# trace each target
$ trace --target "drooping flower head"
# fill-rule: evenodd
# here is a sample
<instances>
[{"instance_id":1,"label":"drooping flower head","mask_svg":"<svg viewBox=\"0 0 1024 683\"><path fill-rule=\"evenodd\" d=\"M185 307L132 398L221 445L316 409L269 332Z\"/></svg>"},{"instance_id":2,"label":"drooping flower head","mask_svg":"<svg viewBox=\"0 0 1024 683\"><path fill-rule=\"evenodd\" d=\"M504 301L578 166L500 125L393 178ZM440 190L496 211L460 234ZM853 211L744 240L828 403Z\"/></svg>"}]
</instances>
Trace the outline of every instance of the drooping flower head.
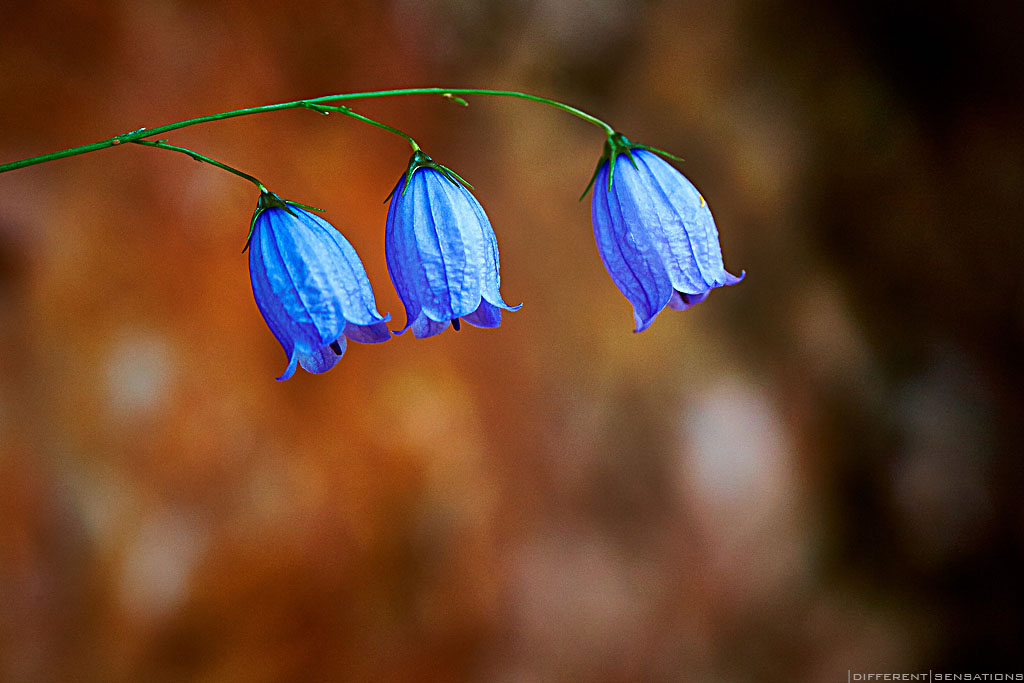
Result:
<instances>
[{"instance_id":1,"label":"drooping flower head","mask_svg":"<svg viewBox=\"0 0 1024 683\"><path fill-rule=\"evenodd\" d=\"M746 273L735 276L725 271L717 230L707 203L695 187L677 170L659 156L663 152L632 142L617 133L610 136L593 181L592 218L598 251L614 283L633 306L637 332L645 330L665 307L683 310L704 300L713 288L739 283Z\"/></svg>"},{"instance_id":2,"label":"drooping flower head","mask_svg":"<svg viewBox=\"0 0 1024 683\"><path fill-rule=\"evenodd\" d=\"M417 338L429 337L445 330L450 322L457 331L460 319L478 327L488 328L500 325L500 310L516 311L520 306L512 307L504 302L499 292L499 261L496 237L488 219L480 204L452 171L434 162L424 152L416 151L410 160L408 169L392 192L386 224L385 247L387 265L391 278L406 309L407 323L398 334L410 328Z\"/></svg>"},{"instance_id":3,"label":"drooping flower head","mask_svg":"<svg viewBox=\"0 0 1024 683\"><path fill-rule=\"evenodd\" d=\"M263 192L260 197L252 222L248 245L250 274L255 301L266 322L288 355L288 366L279 380L291 378L298 363L309 372L322 373L332 368L344 353L347 339L364 343L384 342L391 336L385 324L391 317L379 315L364 267L351 244L328 222L292 202L286 202L273 193Z\"/></svg>"}]
</instances>

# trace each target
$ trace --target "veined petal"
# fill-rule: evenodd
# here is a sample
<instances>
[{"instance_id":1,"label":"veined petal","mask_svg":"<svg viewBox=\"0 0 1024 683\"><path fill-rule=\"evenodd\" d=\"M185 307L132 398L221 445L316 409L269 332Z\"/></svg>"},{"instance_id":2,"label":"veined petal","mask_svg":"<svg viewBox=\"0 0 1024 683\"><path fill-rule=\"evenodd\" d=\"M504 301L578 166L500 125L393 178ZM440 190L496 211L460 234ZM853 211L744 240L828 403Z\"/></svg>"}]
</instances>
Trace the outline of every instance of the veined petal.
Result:
<instances>
[{"instance_id":1,"label":"veined petal","mask_svg":"<svg viewBox=\"0 0 1024 683\"><path fill-rule=\"evenodd\" d=\"M648 157L652 156L662 163L661 159L642 149L634 149L632 154L637 166L625 158L620 158L616 166L612 190L623 212L623 220L628 223L633 231L645 233L662 261L673 287L678 290L696 293L707 289L712 282L705 278L699 266L688 230L685 214L679 211L646 165Z\"/></svg>"},{"instance_id":2,"label":"veined petal","mask_svg":"<svg viewBox=\"0 0 1024 683\"><path fill-rule=\"evenodd\" d=\"M481 205L467 189L461 188L467 197L477 218L481 231L482 261L480 289L482 298L493 305L511 312L517 311L522 307L522 303L512 306L506 303L500 293L500 267L498 247L496 236L489 220Z\"/></svg>"},{"instance_id":3,"label":"veined petal","mask_svg":"<svg viewBox=\"0 0 1024 683\"><path fill-rule=\"evenodd\" d=\"M299 362L306 371L317 374L326 372L335 366L341 358L346 348L346 341L343 335L333 343L342 351L339 353L330 345L324 346L317 350L312 352L308 352L299 354Z\"/></svg>"},{"instance_id":4,"label":"veined petal","mask_svg":"<svg viewBox=\"0 0 1024 683\"><path fill-rule=\"evenodd\" d=\"M298 207L292 207L300 217L309 223L311 228L318 230L334 243L335 251L333 256L334 264L337 268L337 291L341 300L343 315L346 320L361 325L368 325L386 320L377 310L373 293L366 271L357 253L348 240L327 221Z\"/></svg>"},{"instance_id":5,"label":"veined petal","mask_svg":"<svg viewBox=\"0 0 1024 683\"><path fill-rule=\"evenodd\" d=\"M337 290L339 277L335 260L337 254L332 243L323 232L309 230L309 224L291 215L282 208L271 208L262 212L257 219L256 229L263 232L261 256L274 298L278 301L295 332L292 338L305 340L307 348L318 348L336 339L345 323Z\"/></svg>"},{"instance_id":6,"label":"veined petal","mask_svg":"<svg viewBox=\"0 0 1024 683\"><path fill-rule=\"evenodd\" d=\"M415 285L421 309L430 311L441 317L451 317L451 302L449 292L449 278L442 244L437 234L434 213L431 209L427 187L427 174L421 169L413 174L405 191L392 199L399 204L396 219L396 231L407 273Z\"/></svg>"},{"instance_id":7,"label":"veined petal","mask_svg":"<svg viewBox=\"0 0 1024 683\"><path fill-rule=\"evenodd\" d=\"M710 293L710 289L704 292L697 294L685 294L678 291L674 291L669 301L668 306L675 310L684 310L705 300Z\"/></svg>"},{"instance_id":8,"label":"veined petal","mask_svg":"<svg viewBox=\"0 0 1024 683\"><path fill-rule=\"evenodd\" d=\"M479 259L479 281L480 291L483 296L492 299L496 306L504 303L499 292L500 284L500 268L498 247L496 237L490 221L483 208L473 195L466 189L460 186L461 193L465 196L470 209L474 215L478 233L476 237L476 253Z\"/></svg>"},{"instance_id":9,"label":"veined petal","mask_svg":"<svg viewBox=\"0 0 1024 683\"><path fill-rule=\"evenodd\" d=\"M642 173L651 185L658 188L664 199L682 220L689 247L702 279L709 285L724 284L724 268L718 232L708 204L692 183L673 166L657 155L646 150L639 149L635 152Z\"/></svg>"},{"instance_id":10,"label":"veined petal","mask_svg":"<svg viewBox=\"0 0 1024 683\"><path fill-rule=\"evenodd\" d=\"M592 202L592 215L595 238L600 256L614 283L633 306L637 332L645 330L668 302L672 292L672 287L660 256L651 244L646 232L632 214L625 214L613 187L612 192L608 192L608 163L604 162L599 170L594 186ZM616 166L628 163L624 158ZM633 219L627 222L626 215Z\"/></svg>"},{"instance_id":11,"label":"veined petal","mask_svg":"<svg viewBox=\"0 0 1024 683\"><path fill-rule=\"evenodd\" d=\"M418 151L409 163L415 169L410 177L400 179L392 195L385 234L385 249L389 272L406 309L407 324L397 335L412 327L416 337L430 336L444 330L450 321L474 314L480 308L482 299L507 310L518 310L503 301L499 292L499 272L497 242L489 220L476 198L460 184L451 180Z\"/></svg>"},{"instance_id":12,"label":"veined petal","mask_svg":"<svg viewBox=\"0 0 1024 683\"><path fill-rule=\"evenodd\" d=\"M376 323L369 325L358 325L350 322L346 325L343 336L360 343L380 343L390 339L391 334L387 326L384 322Z\"/></svg>"},{"instance_id":13,"label":"veined petal","mask_svg":"<svg viewBox=\"0 0 1024 683\"><path fill-rule=\"evenodd\" d=\"M480 300L481 276L484 266L485 254L484 227L490 231L489 221L481 225L480 216L475 209L479 205L469 191L459 184L446 178L441 172L425 167L417 173L423 174L430 210L433 216L434 236L439 246L444 265L447 290L448 306L435 311L425 306L432 318L456 318L469 313L476 309Z\"/></svg>"},{"instance_id":14,"label":"veined petal","mask_svg":"<svg viewBox=\"0 0 1024 683\"><path fill-rule=\"evenodd\" d=\"M262 230L254 230L250 242L250 251L249 256L251 281L255 302L269 328L288 354L293 346L292 336L294 332L290 326L291 322L286 312L274 295L266 274L266 267L260 255L262 247Z\"/></svg>"},{"instance_id":15,"label":"veined petal","mask_svg":"<svg viewBox=\"0 0 1024 683\"><path fill-rule=\"evenodd\" d=\"M411 328L413 333L416 338L425 338L436 335L445 330L449 325L451 321L446 320L442 322L432 320L427 317L425 313L421 313L411 324Z\"/></svg>"},{"instance_id":16,"label":"veined petal","mask_svg":"<svg viewBox=\"0 0 1024 683\"><path fill-rule=\"evenodd\" d=\"M471 313L462 317L466 322L480 328L490 328L499 327L501 320L501 308L483 299L478 308Z\"/></svg>"},{"instance_id":17,"label":"veined petal","mask_svg":"<svg viewBox=\"0 0 1024 683\"><path fill-rule=\"evenodd\" d=\"M422 310L418 293L421 286L425 288L425 281L421 279L414 253L408 250L408 239L405 234L409 226L405 220L398 220L399 206L397 196L401 195L405 184L405 177L403 176L393 191L387 214L385 234L385 249L386 263L390 278L406 310L406 325L395 333L400 335L409 328Z\"/></svg>"},{"instance_id":18,"label":"veined petal","mask_svg":"<svg viewBox=\"0 0 1024 683\"><path fill-rule=\"evenodd\" d=\"M332 367L340 356L330 345L343 349L346 340L343 333L350 320L357 326L376 326L389 319L378 313L365 269L350 243L326 221L269 193L261 195L249 246L249 264L254 297L262 315L289 357L289 365L280 379L288 379L299 364L310 372L324 372Z\"/></svg>"},{"instance_id":19,"label":"veined petal","mask_svg":"<svg viewBox=\"0 0 1024 683\"><path fill-rule=\"evenodd\" d=\"M417 169L404 192L399 191L393 195L392 202L396 205L394 239L399 265L407 282L415 291L421 310L429 312L433 318L449 319L454 317L452 294L453 284L457 291L464 269L466 254L459 235L456 217L446 201L435 201L434 196L444 190L431 181L432 169Z\"/></svg>"}]
</instances>

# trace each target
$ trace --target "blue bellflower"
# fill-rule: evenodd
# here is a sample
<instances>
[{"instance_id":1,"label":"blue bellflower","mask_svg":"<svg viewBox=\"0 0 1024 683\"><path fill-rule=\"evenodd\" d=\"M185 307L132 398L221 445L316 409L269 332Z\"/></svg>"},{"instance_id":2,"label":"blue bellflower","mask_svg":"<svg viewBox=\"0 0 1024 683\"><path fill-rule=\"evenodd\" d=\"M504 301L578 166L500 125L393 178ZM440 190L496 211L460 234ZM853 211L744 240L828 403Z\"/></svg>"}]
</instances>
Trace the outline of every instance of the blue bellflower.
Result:
<instances>
[{"instance_id":1,"label":"blue bellflower","mask_svg":"<svg viewBox=\"0 0 1024 683\"><path fill-rule=\"evenodd\" d=\"M412 156L409 167L392 193L386 222L385 249L388 271L408 314L406 325L396 334L401 334L411 327L416 338L423 338L438 334L451 324L458 331L460 318L477 327L490 328L500 325L501 309L516 311L520 306L511 307L504 302L499 292L499 258L496 238L487 216L479 203L450 170L433 162L427 154L417 151Z\"/></svg>"},{"instance_id":2,"label":"blue bellflower","mask_svg":"<svg viewBox=\"0 0 1024 683\"><path fill-rule=\"evenodd\" d=\"M347 339L364 343L379 343L391 338L386 323L390 316L382 317L378 312L365 269L351 244L328 222L293 203L284 201L272 193L262 193L254 214L248 246L250 274L255 301L266 322L288 356L288 367L278 380L290 379L298 364L311 373L322 373L332 368L344 353Z\"/></svg>"},{"instance_id":3,"label":"blue bellflower","mask_svg":"<svg viewBox=\"0 0 1024 683\"><path fill-rule=\"evenodd\" d=\"M707 203L694 186L678 171L650 148L631 142L618 133L610 137L595 176L592 213L595 238L600 256L614 283L633 306L637 333L645 330L665 307L683 310L704 300L714 288L738 283L746 273L735 276L725 271L717 230Z\"/></svg>"}]
</instances>

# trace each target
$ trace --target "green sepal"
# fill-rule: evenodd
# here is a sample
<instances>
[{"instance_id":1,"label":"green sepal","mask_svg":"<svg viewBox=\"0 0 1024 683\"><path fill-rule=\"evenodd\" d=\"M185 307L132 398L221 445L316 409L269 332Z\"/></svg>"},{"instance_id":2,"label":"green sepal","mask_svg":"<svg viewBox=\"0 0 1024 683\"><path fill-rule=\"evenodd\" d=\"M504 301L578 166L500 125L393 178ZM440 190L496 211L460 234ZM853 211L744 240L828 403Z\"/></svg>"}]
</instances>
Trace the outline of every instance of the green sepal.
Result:
<instances>
[{"instance_id":1,"label":"green sepal","mask_svg":"<svg viewBox=\"0 0 1024 683\"><path fill-rule=\"evenodd\" d=\"M460 183L470 190L474 190L473 186L466 181L464 179L451 169L442 165L437 165L436 168L449 180L455 184L459 184Z\"/></svg>"},{"instance_id":2,"label":"green sepal","mask_svg":"<svg viewBox=\"0 0 1024 683\"><path fill-rule=\"evenodd\" d=\"M303 209L315 211L325 213L325 209L320 208L311 206L288 200L287 199L285 204L299 207Z\"/></svg>"},{"instance_id":3,"label":"green sepal","mask_svg":"<svg viewBox=\"0 0 1024 683\"><path fill-rule=\"evenodd\" d=\"M685 162L685 159L672 154L666 151L643 144L639 143L631 143L631 148L641 148L671 160L679 162Z\"/></svg>"},{"instance_id":4,"label":"green sepal","mask_svg":"<svg viewBox=\"0 0 1024 683\"><path fill-rule=\"evenodd\" d=\"M403 196L408 187L414 173L421 168L431 168L436 170L440 173L448 180L456 185L461 184L471 190L474 188L450 168L439 164L421 150L417 149L410 157L409 163L404 175L405 181L401 193ZM384 201L386 202L391 199L397 186L386 197Z\"/></svg>"},{"instance_id":5,"label":"green sepal","mask_svg":"<svg viewBox=\"0 0 1024 683\"><path fill-rule=\"evenodd\" d=\"M303 102L301 106L321 114L326 115L332 113L344 113L351 112L352 108L342 105L325 105L309 102Z\"/></svg>"},{"instance_id":6,"label":"green sepal","mask_svg":"<svg viewBox=\"0 0 1024 683\"><path fill-rule=\"evenodd\" d=\"M601 165L605 162L605 157L602 153L602 156L599 160L597 165L586 187L578 199L581 202L592 188L600 171ZM607 142L605 147L607 150Z\"/></svg>"},{"instance_id":7,"label":"green sepal","mask_svg":"<svg viewBox=\"0 0 1024 683\"><path fill-rule=\"evenodd\" d=\"M581 201L593 187L601 167L605 162L609 162L608 185L609 192L611 191L615 165L618 156L626 154L635 168L638 168L632 150L635 149L643 149L680 162L685 160L670 153L644 144L631 141L620 133L616 132L609 135L605 143L603 152L588 184L578 200Z\"/></svg>"},{"instance_id":8,"label":"green sepal","mask_svg":"<svg viewBox=\"0 0 1024 683\"><path fill-rule=\"evenodd\" d=\"M461 97L450 93L443 93L442 97L449 101L457 104L464 107L468 107L469 105L468 101Z\"/></svg>"},{"instance_id":9,"label":"green sepal","mask_svg":"<svg viewBox=\"0 0 1024 683\"><path fill-rule=\"evenodd\" d=\"M263 189L258 200L257 205L250 222L250 227L242 253L246 252L250 246L251 238L255 225L255 221L262 212L270 208L281 208L294 217L298 218L296 214L290 209L290 205L313 211L324 212L324 209L314 207L296 202L281 199L276 193Z\"/></svg>"}]
</instances>

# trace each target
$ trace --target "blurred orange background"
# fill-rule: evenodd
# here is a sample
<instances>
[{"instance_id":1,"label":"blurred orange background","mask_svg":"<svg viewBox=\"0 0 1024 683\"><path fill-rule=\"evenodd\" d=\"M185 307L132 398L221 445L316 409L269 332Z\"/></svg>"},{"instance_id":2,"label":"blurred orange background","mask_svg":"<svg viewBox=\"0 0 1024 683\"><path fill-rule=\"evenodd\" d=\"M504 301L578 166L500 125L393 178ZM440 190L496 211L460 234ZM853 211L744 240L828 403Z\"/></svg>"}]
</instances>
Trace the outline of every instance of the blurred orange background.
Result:
<instances>
[{"instance_id":1,"label":"blurred orange background","mask_svg":"<svg viewBox=\"0 0 1024 683\"><path fill-rule=\"evenodd\" d=\"M1024 136L1024 6L1017 2L947 3L561 0L296 3L60 1L5 4L0 32L0 163L208 113L340 92L415 86L511 88L565 100L607 120L630 138L674 152L715 211L727 267L748 277L686 313L664 312L649 331L633 335L631 310L602 267L593 240L588 201L577 202L603 148L601 131L543 105L476 96L466 109L430 96L359 102L355 109L413 133L428 153L473 183L499 238L505 300L526 305L495 330L465 329L422 341L406 335L376 347L354 344L331 373L275 383L287 360L253 303L243 245L257 194L246 182L180 155L128 145L0 175L0 681L841 681L856 671L1022 671L1022 444ZM166 137L253 174L285 198L323 208L364 259L381 311L405 321L383 261L384 199L405 167L409 148L399 139L349 119L294 110L196 126Z\"/></svg>"}]
</instances>

